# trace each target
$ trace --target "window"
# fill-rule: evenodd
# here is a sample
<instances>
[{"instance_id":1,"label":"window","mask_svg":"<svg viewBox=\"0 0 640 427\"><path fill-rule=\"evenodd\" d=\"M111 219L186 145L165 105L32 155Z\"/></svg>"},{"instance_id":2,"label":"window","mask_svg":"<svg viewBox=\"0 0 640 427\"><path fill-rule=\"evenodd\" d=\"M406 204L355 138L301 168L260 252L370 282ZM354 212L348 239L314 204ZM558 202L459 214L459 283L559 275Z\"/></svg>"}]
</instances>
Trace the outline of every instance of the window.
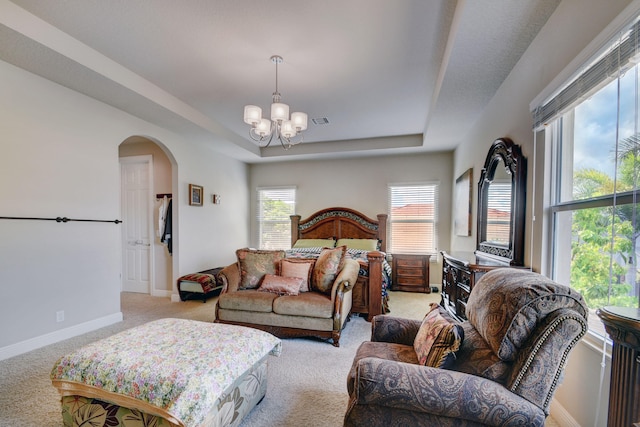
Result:
<instances>
[{"instance_id":1,"label":"window","mask_svg":"<svg viewBox=\"0 0 640 427\"><path fill-rule=\"evenodd\" d=\"M536 124L546 123L545 138L552 146L550 221L553 237L551 241L552 278L575 288L583 295L591 311L590 326L592 331L604 336L604 328L595 313L597 308L607 305L626 307L640 307L640 278L638 270L640 226L638 204L640 173L640 136L638 47L640 35L640 24L637 19L620 32L615 39L586 66L582 72L554 97L535 112Z\"/></svg>"},{"instance_id":2,"label":"window","mask_svg":"<svg viewBox=\"0 0 640 427\"><path fill-rule=\"evenodd\" d=\"M258 222L259 242L259 248L268 250L287 249L291 247L291 225L290 215L295 214L295 203L296 191L295 187L275 187L271 188L257 188L258 203L257 218Z\"/></svg>"},{"instance_id":3,"label":"window","mask_svg":"<svg viewBox=\"0 0 640 427\"><path fill-rule=\"evenodd\" d=\"M435 254L437 249L437 217L438 183L423 183L421 184L389 185L389 211L390 245L386 245L391 253L416 254Z\"/></svg>"}]
</instances>

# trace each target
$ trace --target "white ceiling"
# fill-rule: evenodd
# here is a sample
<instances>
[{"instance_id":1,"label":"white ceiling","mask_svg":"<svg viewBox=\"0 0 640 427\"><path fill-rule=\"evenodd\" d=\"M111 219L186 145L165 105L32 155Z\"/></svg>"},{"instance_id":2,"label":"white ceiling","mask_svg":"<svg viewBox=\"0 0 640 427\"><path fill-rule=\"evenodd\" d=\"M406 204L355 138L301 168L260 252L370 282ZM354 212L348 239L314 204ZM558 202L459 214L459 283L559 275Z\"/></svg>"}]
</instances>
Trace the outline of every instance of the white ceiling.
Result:
<instances>
[{"instance_id":1,"label":"white ceiling","mask_svg":"<svg viewBox=\"0 0 640 427\"><path fill-rule=\"evenodd\" d=\"M285 0L0 0L0 59L184 135L190 142L207 144L224 153L250 163L308 158L386 154L402 152L452 150L466 133L561 0ZM267 111L275 85L275 67L268 58L277 53L285 59L278 69L280 94L293 111L305 111L311 119L302 144L284 152L280 147L261 150L248 138L248 126L242 120L244 104L257 104ZM313 125L311 118L328 118L327 125Z\"/></svg>"}]
</instances>

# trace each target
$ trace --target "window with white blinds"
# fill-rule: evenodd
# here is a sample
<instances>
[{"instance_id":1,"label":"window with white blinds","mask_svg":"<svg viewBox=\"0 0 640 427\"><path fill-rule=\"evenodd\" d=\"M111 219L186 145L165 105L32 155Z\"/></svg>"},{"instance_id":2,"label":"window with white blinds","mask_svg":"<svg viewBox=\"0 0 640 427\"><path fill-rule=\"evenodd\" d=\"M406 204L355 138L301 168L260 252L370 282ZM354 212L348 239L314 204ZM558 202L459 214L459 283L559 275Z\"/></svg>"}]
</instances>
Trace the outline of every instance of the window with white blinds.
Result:
<instances>
[{"instance_id":1,"label":"window with white blinds","mask_svg":"<svg viewBox=\"0 0 640 427\"><path fill-rule=\"evenodd\" d=\"M386 248L392 253L415 254L435 254L437 250L437 219L438 183L421 183L419 184L393 184L388 186L390 244Z\"/></svg>"},{"instance_id":2,"label":"window with white blinds","mask_svg":"<svg viewBox=\"0 0 640 427\"><path fill-rule=\"evenodd\" d=\"M257 216L259 239L259 248L267 250L288 249L291 247L291 223L290 216L295 214L296 187L273 187L269 188L257 188L258 203Z\"/></svg>"}]
</instances>

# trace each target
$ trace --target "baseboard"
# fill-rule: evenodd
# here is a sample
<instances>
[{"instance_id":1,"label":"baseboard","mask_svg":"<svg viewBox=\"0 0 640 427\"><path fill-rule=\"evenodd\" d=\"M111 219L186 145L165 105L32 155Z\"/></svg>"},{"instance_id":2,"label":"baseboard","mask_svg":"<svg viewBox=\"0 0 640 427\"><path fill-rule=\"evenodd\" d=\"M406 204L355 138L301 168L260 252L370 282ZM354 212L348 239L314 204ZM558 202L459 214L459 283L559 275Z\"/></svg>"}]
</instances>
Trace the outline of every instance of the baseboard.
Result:
<instances>
[{"instance_id":1,"label":"baseboard","mask_svg":"<svg viewBox=\"0 0 640 427\"><path fill-rule=\"evenodd\" d=\"M179 294L176 293L172 293L171 296L171 301L174 302L181 302L181 298L180 298Z\"/></svg>"},{"instance_id":2,"label":"baseboard","mask_svg":"<svg viewBox=\"0 0 640 427\"><path fill-rule=\"evenodd\" d=\"M58 342L67 339L111 325L123 321L123 316L122 311L116 313L63 329L33 338L14 344L0 348L0 361Z\"/></svg>"},{"instance_id":3,"label":"baseboard","mask_svg":"<svg viewBox=\"0 0 640 427\"><path fill-rule=\"evenodd\" d=\"M555 420L560 427L581 427L580 425L560 403L554 398L551 402L550 407L550 413L551 417Z\"/></svg>"}]
</instances>

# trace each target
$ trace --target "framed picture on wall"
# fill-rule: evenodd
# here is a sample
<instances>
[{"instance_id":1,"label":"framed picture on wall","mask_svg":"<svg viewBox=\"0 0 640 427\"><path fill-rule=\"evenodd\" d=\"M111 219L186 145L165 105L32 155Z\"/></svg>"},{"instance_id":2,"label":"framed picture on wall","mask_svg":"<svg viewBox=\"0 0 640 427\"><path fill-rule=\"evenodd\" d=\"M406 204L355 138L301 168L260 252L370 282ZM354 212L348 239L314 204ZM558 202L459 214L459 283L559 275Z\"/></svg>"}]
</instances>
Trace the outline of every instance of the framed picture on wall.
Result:
<instances>
[{"instance_id":1,"label":"framed picture on wall","mask_svg":"<svg viewBox=\"0 0 640 427\"><path fill-rule=\"evenodd\" d=\"M203 187L198 185L189 184L189 205L196 206L203 206Z\"/></svg>"},{"instance_id":2,"label":"framed picture on wall","mask_svg":"<svg viewBox=\"0 0 640 427\"><path fill-rule=\"evenodd\" d=\"M454 224L455 234L458 236L471 236L471 227L472 191L473 169L470 168L459 177L456 180L455 188L454 219Z\"/></svg>"}]
</instances>

